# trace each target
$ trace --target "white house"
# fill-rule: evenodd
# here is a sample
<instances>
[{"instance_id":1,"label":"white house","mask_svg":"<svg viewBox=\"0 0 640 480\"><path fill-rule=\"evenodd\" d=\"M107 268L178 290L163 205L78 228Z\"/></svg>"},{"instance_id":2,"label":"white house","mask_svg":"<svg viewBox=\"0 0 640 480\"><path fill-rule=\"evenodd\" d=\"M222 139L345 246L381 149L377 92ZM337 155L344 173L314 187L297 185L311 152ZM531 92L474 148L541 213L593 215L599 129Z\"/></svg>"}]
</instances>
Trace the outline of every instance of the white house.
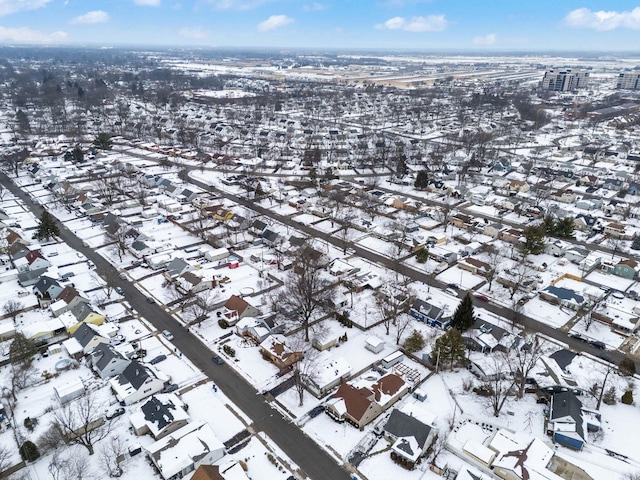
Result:
<instances>
[{"instance_id":1,"label":"white house","mask_svg":"<svg viewBox=\"0 0 640 480\"><path fill-rule=\"evenodd\" d=\"M143 365L134 360L123 370L123 372L110 380L111 387L119 401L123 402L127 405L132 404L161 391L168 379L164 378L159 378L158 372L151 369L151 367Z\"/></svg>"},{"instance_id":2,"label":"white house","mask_svg":"<svg viewBox=\"0 0 640 480\"><path fill-rule=\"evenodd\" d=\"M188 424L145 448L149 457L158 469L165 480L172 480L180 478L195 470L201 464L211 464L224 456L224 444L217 438L209 425L203 421L199 421Z\"/></svg>"}]
</instances>

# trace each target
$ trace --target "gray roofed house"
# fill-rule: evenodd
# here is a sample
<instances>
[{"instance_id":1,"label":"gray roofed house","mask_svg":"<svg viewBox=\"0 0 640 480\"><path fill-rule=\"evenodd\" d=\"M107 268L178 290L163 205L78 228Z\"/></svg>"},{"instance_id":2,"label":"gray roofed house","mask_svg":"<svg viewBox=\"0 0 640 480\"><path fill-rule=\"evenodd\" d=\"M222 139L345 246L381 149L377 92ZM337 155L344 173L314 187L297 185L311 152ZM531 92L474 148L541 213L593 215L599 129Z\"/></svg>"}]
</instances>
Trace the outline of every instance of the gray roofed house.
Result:
<instances>
[{"instance_id":1,"label":"gray roofed house","mask_svg":"<svg viewBox=\"0 0 640 480\"><path fill-rule=\"evenodd\" d=\"M98 374L103 379L112 377L121 374L131 361L125 357L111 345L107 343L100 343L93 350L91 358L91 363L94 369Z\"/></svg>"},{"instance_id":2,"label":"gray roofed house","mask_svg":"<svg viewBox=\"0 0 640 480\"><path fill-rule=\"evenodd\" d=\"M573 392L561 392L553 395L551 399L549 418L547 429L552 435L554 441L562 445L579 450L581 450L586 442L586 435L582 410L582 403Z\"/></svg>"},{"instance_id":3,"label":"gray roofed house","mask_svg":"<svg viewBox=\"0 0 640 480\"><path fill-rule=\"evenodd\" d=\"M75 338L83 348L83 352L86 354L92 352L96 346L102 343L109 343L109 339L99 334L95 329L93 325L82 323L77 330L73 333L72 338Z\"/></svg>"},{"instance_id":4,"label":"gray roofed house","mask_svg":"<svg viewBox=\"0 0 640 480\"><path fill-rule=\"evenodd\" d=\"M540 292L540 297L550 302L560 304L571 309L576 310L584 303L585 299L584 297L571 289L550 285Z\"/></svg>"},{"instance_id":5,"label":"gray roofed house","mask_svg":"<svg viewBox=\"0 0 640 480\"><path fill-rule=\"evenodd\" d=\"M140 408L140 414L132 416L131 421L137 434L150 433L154 439L158 440L186 425L187 425L189 417L184 409L181 401L173 394L159 394L148 399Z\"/></svg>"},{"instance_id":6,"label":"gray roofed house","mask_svg":"<svg viewBox=\"0 0 640 480\"><path fill-rule=\"evenodd\" d=\"M35 285L43 274L47 272L49 268L43 268L35 270L29 270L18 273L18 282L21 286L25 287Z\"/></svg>"},{"instance_id":7,"label":"gray roofed house","mask_svg":"<svg viewBox=\"0 0 640 480\"><path fill-rule=\"evenodd\" d=\"M136 360L132 360L130 364L124 369L122 373L109 381L118 399L128 405L141 400L159 392L164 386L164 380L160 379L152 369L140 363Z\"/></svg>"},{"instance_id":8,"label":"gray roofed house","mask_svg":"<svg viewBox=\"0 0 640 480\"><path fill-rule=\"evenodd\" d=\"M476 317L471 328L463 333L463 339L467 348L477 351L486 352L499 350L500 351L509 351L520 346L521 337L510 332L485 320Z\"/></svg>"},{"instance_id":9,"label":"gray roofed house","mask_svg":"<svg viewBox=\"0 0 640 480\"><path fill-rule=\"evenodd\" d=\"M93 311L91 305L83 302L79 302L73 307L72 307L70 311L79 322L83 322Z\"/></svg>"},{"instance_id":10,"label":"gray roofed house","mask_svg":"<svg viewBox=\"0 0 640 480\"><path fill-rule=\"evenodd\" d=\"M409 310L409 314L415 318L432 326L435 326L444 329L448 329L450 326L449 318L444 318L444 310L441 308L419 299L416 299Z\"/></svg>"},{"instance_id":11,"label":"gray roofed house","mask_svg":"<svg viewBox=\"0 0 640 480\"><path fill-rule=\"evenodd\" d=\"M272 245L276 244L279 238L279 235L275 232L269 229L265 229L262 234L262 238L264 239L266 243Z\"/></svg>"},{"instance_id":12,"label":"gray roofed house","mask_svg":"<svg viewBox=\"0 0 640 480\"><path fill-rule=\"evenodd\" d=\"M404 413L394 408L383 429L384 435L394 441L391 450L391 458L395 461L404 465L412 469L431 444L438 430L424 423L412 416Z\"/></svg>"},{"instance_id":13,"label":"gray roofed house","mask_svg":"<svg viewBox=\"0 0 640 480\"><path fill-rule=\"evenodd\" d=\"M172 259L167 266L166 274L172 278L180 275L193 269L191 265L182 258L177 257Z\"/></svg>"},{"instance_id":14,"label":"gray roofed house","mask_svg":"<svg viewBox=\"0 0 640 480\"><path fill-rule=\"evenodd\" d=\"M63 291L65 287L61 286L59 282L55 279L46 275L41 275L36 283L32 286L33 293L40 297L48 297L49 300L53 300L57 297L59 293Z\"/></svg>"},{"instance_id":15,"label":"gray roofed house","mask_svg":"<svg viewBox=\"0 0 640 480\"><path fill-rule=\"evenodd\" d=\"M253 232L258 235L262 234L265 229L266 229L267 225L265 222L259 219L255 219L251 227L252 232Z\"/></svg>"}]
</instances>

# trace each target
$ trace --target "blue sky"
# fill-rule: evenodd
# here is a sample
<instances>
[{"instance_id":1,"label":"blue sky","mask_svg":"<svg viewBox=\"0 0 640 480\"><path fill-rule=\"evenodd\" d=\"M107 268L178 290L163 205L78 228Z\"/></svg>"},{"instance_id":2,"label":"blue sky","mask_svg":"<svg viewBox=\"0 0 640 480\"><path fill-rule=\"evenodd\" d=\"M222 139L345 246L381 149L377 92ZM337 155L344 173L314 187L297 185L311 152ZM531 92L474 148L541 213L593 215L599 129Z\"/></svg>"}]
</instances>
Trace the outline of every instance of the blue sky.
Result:
<instances>
[{"instance_id":1,"label":"blue sky","mask_svg":"<svg viewBox=\"0 0 640 480\"><path fill-rule=\"evenodd\" d=\"M172 45L258 47L297 47L504 50L640 50L640 0L443 0L0 0L0 44L39 43L118 45Z\"/></svg>"}]
</instances>

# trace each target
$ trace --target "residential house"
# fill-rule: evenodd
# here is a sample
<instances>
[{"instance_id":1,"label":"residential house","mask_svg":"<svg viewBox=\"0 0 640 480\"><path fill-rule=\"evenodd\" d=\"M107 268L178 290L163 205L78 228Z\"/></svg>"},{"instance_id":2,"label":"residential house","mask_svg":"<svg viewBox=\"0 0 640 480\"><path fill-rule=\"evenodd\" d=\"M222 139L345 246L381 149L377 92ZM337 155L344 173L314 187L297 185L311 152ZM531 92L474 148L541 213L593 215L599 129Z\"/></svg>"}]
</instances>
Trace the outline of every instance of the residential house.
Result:
<instances>
[{"instance_id":1,"label":"residential house","mask_svg":"<svg viewBox=\"0 0 640 480\"><path fill-rule=\"evenodd\" d=\"M471 328L463 332L463 341L469 350L483 352L501 351L505 352L520 347L521 337L487 321L476 317Z\"/></svg>"},{"instance_id":2,"label":"residential house","mask_svg":"<svg viewBox=\"0 0 640 480\"><path fill-rule=\"evenodd\" d=\"M573 223L574 229L585 232L590 232L596 225L598 219L594 216L583 214L578 214L575 218Z\"/></svg>"},{"instance_id":3,"label":"residential house","mask_svg":"<svg viewBox=\"0 0 640 480\"><path fill-rule=\"evenodd\" d=\"M456 227L467 230L473 227L474 223L474 218L468 215L463 214L459 213L452 216L449 222Z\"/></svg>"},{"instance_id":4,"label":"residential house","mask_svg":"<svg viewBox=\"0 0 640 480\"><path fill-rule=\"evenodd\" d=\"M581 247L574 246L569 249L565 251L564 258L575 264L580 264L583 260L589 256L589 250Z\"/></svg>"},{"instance_id":5,"label":"residential house","mask_svg":"<svg viewBox=\"0 0 640 480\"><path fill-rule=\"evenodd\" d=\"M409 311L410 315L420 321L432 326L440 328L445 330L450 328L450 317L444 317L444 308L438 307L426 301L416 299L413 303Z\"/></svg>"},{"instance_id":6,"label":"residential house","mask_svg":"<svg viewBox=\"0 0 640 480\"><path fill-rule=\"evenodd\" d=\"M108 343L100 343L94 348L90 358L90 362L93 369L103 380L120 374L132 362L121 353Z\"/></svg>"},{"instance_id":7,"label":"residential house","mask_svg":"<svg viewBox=\"0 0 640 480\"><path fill-rule=\"evenodd\" d=\"M218 465L209 465L201 464L196 470L190 480L249 480L240 463L234 460L227 461L224 461Z\"/></svg>"},{"instance_id":8,"label":"residential house","mask_svg":"<svg viewBox=\"0 0 640 480\"><path fill-rule=\"evenodd\" d=\"M161 391L165 384L165 380L159 377L157 371L153 370L150 366L143 365L134 359L123 371L123 372L110 380L111 387L119 401L127 405L130 405Z\"/></svg>"},{"instance_id":9,"label":"residential house","mask_svg":"<svg viewBox=\"0 0 640 480\"><path fill-rule=\"evenodd\" d=\"M523 231L519 229L515 228L506 228L501 231L499 238L509 243L516 244L520 243L523 236Z\"/></svg>"},{"instance_id":10,"label":"residential house","mask_svg":"<svg viewBox=\"0 0 640 480\"><path fill-rule=\"evenodd\" d=\"M319 398L327 394L330 390L350 377L352 368L348 361L343 357L334 358L329 352L325 352L316 361L316 366L314 374L310 376L304 375L302 379L305 385L313 395Z\"/></svg>"},{"instance_id":11,"label":"residential house","mask_svg":"<svg viewBox=\"0 0 640 480\"><path fill-rule=\"evenodd\" d=\"M69 311L76 307L80 303L84 303L90 306L90 301L80 295L80 294L74 287L66 286L55 298L55 302L48 306L49 307L54 317L56 317L67 311Z\"/></svg>"},{"instance_id":12,"label":"residential house","mask_svg":"<svg viewBox=\"0 0 640 480\"><path fill-rule=\"evenodd\" d=\"M550 254L556 257L563 257L566 252L569 246L567 243L560 240L557 240L550 242L545 245L545 249L546 253Z\"/></svg>"},{"instance_id":13,"label":"residential house","mask_svg":"<svg viewBox=\"0 0 640 480\"><path fill-rule=\"evenodd\" d=\"M267 337L260 345L260 352L263 356L265 358L275 364L281 370L290 366L302 359L303 355L302 351L291 348L288 343L290 343L284 335L276 334Z\"/></svg>"},{"instance_id":14,"label":"residential house","mask_svg":"<svg viewBox=\"0 0 640 480\"><path fill-rule=\"evenodd\" d=\"M242 337L247 337L253 339L258 345L264 342L271 333L271 330L266 320L260 318L246 317L240 320L239 320L235 327L238 335Z\"/></svg>"},{"instance_id":15,"label":"residential house","mask_svg":"<svg viewBox=\"0 0 640 480\"><path fill-rule=\"evenodd\" d=\"M490 236L495 239L499 238L504 228L504 226L500 223L492 223L484 226L483 233L484 234Z\"/></svg>"},{"instance_id":16,"label":"residential house","mask_svg":"<svg viewBox=\"0 0 640 480\"><path fill-rule=\"evenodd\" d=\"M98 344L108 344L110 339L99 334L93 325L81 323L72 336L74 338L79 342L83 349L83 354L90 354Z\"/></svg>"},{"instance_id":17,"label":"residential house","mask_svg":"<svg viewBox=\"0 0 640 480\"><path fill-rule=\"evenodd\" d=\"M633 279L637 278L639 270L638 264L635 260L629 259L625 259L618 262L614 267L612 273L617 276L628 279Z\"/></svg>"},{"instance_id":18,"label":"residential house","mask_svg":"<svg viewBox=\"0 0 640 480\"><path fill-rule=\"evenodd\" d=\"M587 431L597 431L599 428L599 413L583 409L582 403L574 393L570 391L554 393L551 398L547 426L547 433L551 435L554 441L564 446L578 450L581 450L587 442Z\"/></svg>"},{"instance_id":19,"label":"residential house","mask_svg":"<svg viewBox=\"0 0 640 480\"><path fill-rule=\"evenodd\" d=\"M171 260L166 266L166 270L163 274L169 281L193 269L193 266L181 257L176 257Z\"/></svg>"},{"instance_id":20,"label":"residential house","mask_svg":"<svg viewBox=\"0 0 640 480\"><path fill-rule=\"evenodd\" d=\"M612 221L604 225L604 233L610 237L625 240L631 239L631 237L625 230L626 226L616 221Z\"/></svg>"},{"instance_id":21,"label":"residential house","mask_svg":"<svg viewBox=\"0 0 640 480\"><path fill-rule=\"evenodd\" d=\"M188 424L189 416L182 401L173 393L166 394L156 394L140 404L133 413L129 413L129 420L136 435L141 435L150 434L155 440L159 440L163 438Z\"/></svg>"},{"instance_id":22,"label":"residential house","mask_svg":"<svg viewBox=\"0 0 640 480\"><path fill-rule=\"evenodd\" d=\"M174 480L184 477L202 464L212 464L224 456L225 447L215 435L211 428L206 422L197 421L188 424L148 446L145 449L149 457L165 480Z\"/></svg>"},{"instance_id":23,"label":"residential house","mask_svg":"<svg viewBox=\"0 0 640 480\"><path fill-rule=\"evenodd\" d=\"M487 275L492 269L491 265L485 262L479 260L473 257L466 257L457 263L458 267L462 269L470 272L476 275L483 276Z\"/></svg>"},{"instance_id":24,"label":"residential house","mask_svg":"<svg viewBox=\"0 0 640 480\"><path fill-rule=\"evenodd\" d=\"M412 470L432 443L437 433L437 429L430 425L424 423L412 415L408 415L394 408L383 428L383 435L392 442L391 451L391 457L394 461L403 465Z\"/></svg>"},{"instance_id":25,"label":"residential house","mask_svg":"<svg viewBox=\"0 0 640 480\"><path fill-rule=\"evenodd\" d=\"M232 295L223 306L221 313L222 319L226 321L229 326L234 326L241 318L248 317L256 317L260 315L259 310L251 305L241 297L234 295Z\"/></svg>"},{"instance_id":26,"label":"residential house","mask_svg":"<svg viewBox=\"0 0 640 480\"><path fill-rule=\"evenodd\" d=\"M530 188L529 184L525 181L514 179L509 182L508 187L510 194L524 193L528 192Z\"/></svg>"},{"instance_id":27,"label":"residential house","mask_svg":"<svg viewBox=\"0 0 640 480\"><path fill-rule=\"evenodd\" d=\"M570 289L562 287L557 287L553 285L549 285L539 293L540 297L541 298L551 303L564 306L577 311L585 302L585 297Z\"/></svg>"},{"instance_id":28,"label":"residential house","mask_svg":"<svg viewBox=\"0 0 640 480\"><path fill-rule=\"evenodd\" d=\"M67 328L70 334L73 334L78 327L83 323L90 323L94 325L101 325L106 321L104 315L96 312L92 309L91 305L84 302L79 302L74 307L69 310L78 323L68 326Z\"/></svg>"},{"instance_id":29,"label":"residential house","mask_svg":"<svg viewBox=\"0 0 640 480\"><path fill-rule=\"evenodd\" d=\"M15 259L13 262L16 269L21 273L28 271L32 271L47 270L52 264L46 259L44 257L40 250L29 250L23 257Z\"/></svg>"},{"instance_id":30,"label":"residential house","mask_svg":"<svg viewBox=\"0 0 640 480\"><path fill-rule=\"evenodd\" d=\"M569 189L564 189L560 190L556 190L549 195L549 199L564 203L574 203L576 199L576 194L573 190Z\"/></svg>"},{"instance_id":31,"label":"residential house","mask_svg":"<svg viewBox=\"0 0 640 480\"><path fill-rule=\"evenodd\" d=\"M32 290L38 299L39 306L42 308L48 307L52 301L56 299L59 293L63 291L65 287L60 284L59 281L46 275L41 275L36 283L33 285Z\"/></svg>"},{"instance_id":32,"label":"residential house","mask_svg":"<svg viewBox=\"0 0 640 480\"><path fill-rule=\"evenodd\" d=\"M355 426L361 430L406 394L409 389L403 378L393 373L390 373L380 378L368 387L358 387L344 382L327 403L326 410L330 417L339 422L345 421Z\"/></svg>"},{"instance_id":33,"label":"residential house","mask_svg":"<svg viewBox=\"0 0 640 480\"><path fill-rule=\"evenodd\" d=\"M560 480L563 478L548 469L555 451L539 439L519 432L514 433L505 429L499 429L492 436L487 446L498 455L491 465L494 475L503 480L528 480L533 479Z\"/></svg>"},{"instance_id":34,"label":"residential house","mask_svg":"<svg viewBox=\"0 0 640 480\"><path fill-rule=\"evenodd\" d=\"M39 270L28 270L21 272L19 272L17 276L18 282L22 287L26 287L31 286L37 283L40 277L48 271L47 267Z\"/></svg>"}]
</instances>

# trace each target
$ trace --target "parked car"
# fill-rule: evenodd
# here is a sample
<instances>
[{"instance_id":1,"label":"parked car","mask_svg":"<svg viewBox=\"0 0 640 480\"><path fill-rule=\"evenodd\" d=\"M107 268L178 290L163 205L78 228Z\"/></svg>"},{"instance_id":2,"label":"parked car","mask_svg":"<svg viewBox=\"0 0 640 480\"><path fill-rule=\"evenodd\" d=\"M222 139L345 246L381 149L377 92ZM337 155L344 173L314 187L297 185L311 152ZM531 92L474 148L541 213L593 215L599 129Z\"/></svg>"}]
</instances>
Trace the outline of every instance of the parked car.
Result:
<instances>
[{"instance_id":1,"label":"parked car","mask_svg":"<svg viewBox=\"0 0 640 480\"><path fill-rule=\"evenodd\" d=\"M122 280L126 280L127 278L126 274L123 272L122 272L119 274L119 278Z\"/></svg>"},{"instance_id":2,"label":"parked car","mask_svg":"<svg viewBox=\"0 0 640 480\"><path fill-rule=\"evenodd\" d=\"M475 295L474 295L476 299L486 302L490 301L488 300L490 299L486 296L481 294L477 294Z\"/></svg>"},{"instance_id":3,"label":"parked car","mask_svg":"<svg viewBox=\"0 0 640 480\"><path fill-rule=\"evenodd\" d=\"M606 349L606 345L604 342L595 340L592 340L588 342L590 345L596 348L601 350L605 350Z\"/></svg>"},{"instance_id":4,"label":"parked car","mask_svg":"<svg viewBox=\"0 0 640 480\"><path fill-rule=\"evenodd\" d=\"M119 416L123 415L125 413L125 409L121 407L118 407L106 413L105 417L107 418L105 419L112 419Z\"/></svg>"},{"instance_id":5,"label":"parked car","mask_svg":"<svg viewBox=\"0 0 640 480\"><path fill-rule=\"evenodd\" d=\"M158 355L149 361L149 363L155 365L167 359L166 355Z\"/></svg>"},{"instance_id":6,"label":"parked car","mask_svg":"<svg viewBox=\"0 0 640 480\"><path fill-rule=\"evenodd\" d=\"M319 415L326 410L324 405L318 405L310 410L309 412L309 416L310 418L314 418Z\"/></svg>"},{"instance_id":7,"label":"parked car","mask_svg":"<svg viewBox=\"0 0 640 480\"><path fill-rule=\"evenodd\" d=\"M170 384L166 386L161 390L161 393L169 393L178 390L179 386L178 384Z\"/></svg>"},{"instance_id":8,"label":"parked car","mask_svg":"<svg viewBox=\"0 0 640 480\"><path fill-rule=\"evenodd\" d=\"M173 334L169 331L167 330L163 330L162 335L168 340L173 340L174 338Z\"/></svg>"},{"instance_id":9,"label":"parked car","mask_svg":"<svg viewBox=\"0 0 640 480\"><path fill-rule=\"evenodd\" d=\"M122 295L124 292L122 288L120 287L118 287L115 289L118 294Z\"/></svg>"},{"instance_id":10,"label":"parked car","mask_svg":"<svg viewBox=\"0 0 640 480\"><path fill-rule=\"evenodd\" d=\"M213 355L212 358L212 360L215 364L220 365L224 364L224 360L218 355Z\"/></svg>"},{"instance_id":11,"label":"parked car","mask_svg":"<svg viewBox=\"0 0 640 480\"><path fill-rule=\"evenodd\" d=\"M454 290L458 290L459 289L459 285L454 283L448 283L446 287Z\"/></svg>"},{"instance_id":12,"label":"parked car","mask_svg":"<svg viewBox=\"0 0 640 480\"><path fill-rule=\"evenodd\" d=\"M154 302L155 304L155 299L153 297L149 296L147 296L146 299L147 303L153 304Z\"/></svg>"}]
</instances>

